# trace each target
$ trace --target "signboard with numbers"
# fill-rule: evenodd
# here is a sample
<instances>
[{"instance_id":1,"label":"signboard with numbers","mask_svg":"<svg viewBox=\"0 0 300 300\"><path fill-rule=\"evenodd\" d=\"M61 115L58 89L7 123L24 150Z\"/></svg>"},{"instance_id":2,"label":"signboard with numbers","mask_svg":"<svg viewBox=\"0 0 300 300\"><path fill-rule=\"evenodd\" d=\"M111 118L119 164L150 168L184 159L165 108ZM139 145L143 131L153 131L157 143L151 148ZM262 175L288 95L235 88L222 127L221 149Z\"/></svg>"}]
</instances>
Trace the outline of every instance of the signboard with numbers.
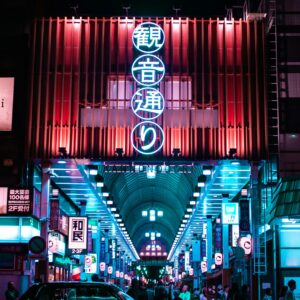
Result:
<instances>
[{"instance_id":1,"label":"signboard with numbers","mask_svg":"<svg viewBox=\"0 0 300 300\"><path fill-rule=\"evenodd\" d=\"M83 250L87 250L87 217L69 217L69 228L68 245L68 249L72 249L72 254L83 254Z\"/></svg>"},{"instance_id":2,"label":"signboard with numbers","mask_svg":"<svg viewBox=\"0 0 300 300\"><path fill-rule=\"evenodd\" d=\"M10 188L8 189L7 200L7 214L10 215L31 215L32 213L32 190L28 188Z\"/></svg>"}]
</instances>

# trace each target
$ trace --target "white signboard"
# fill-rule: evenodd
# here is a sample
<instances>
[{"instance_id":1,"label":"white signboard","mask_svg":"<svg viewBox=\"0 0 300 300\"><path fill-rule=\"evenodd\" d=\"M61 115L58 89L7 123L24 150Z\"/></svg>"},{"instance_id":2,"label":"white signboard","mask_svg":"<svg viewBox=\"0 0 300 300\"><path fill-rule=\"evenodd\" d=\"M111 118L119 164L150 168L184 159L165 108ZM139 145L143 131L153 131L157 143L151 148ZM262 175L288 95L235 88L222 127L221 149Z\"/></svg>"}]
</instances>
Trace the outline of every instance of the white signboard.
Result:
<instances>
[{"instance_id":1,"label":"white signboard","mask_svg":"<svg viewBox=\"0 0 300 300\"><path fill-rule=\"evenodd\" d=\"M48 252L54 254L54 253L59 254L63 256L65 255L65 244L63 235L57 232L49 232L48 237Z\"/></svg>"},{"instance_id":2,"label":"white signboard","mask_svg":"<svg viewBox=\"0 0 300 300\"><path fill-rule=\"evenodd\" d=\"M14 78L10 77L6 77L8 78L0 78L0 131L11 131L12 129L13 104L14 84Z\"/></svg>"},{"instance_id":3,"label":"white signboard","mask_svg":"<svg viewBox=\"0 0 300 300\"><path fill-rule=\"evenodd\" d=\"M237 247L238 245L238 239L240 234L239 225L232 225L232 247Z\"/></svg>"},{"instance_id":4,"label":"white signboard","mask_svg":"<svg viewBox=\"0 0 300 300\"><path fill-rule=\"evenodd\" d=\"M87 254L89 255L85 255L85 272L88 273L96 273L97 269L97 255L95 254Z\"/></svg>"},{"instance_id":5,"label":"white signboard","mask_svg":"<svg viewBox=\"0 0 300 300\"><path fill-rule=\"evenodd\" d=\"M238 203L222 203L222 224L239 224L239 208Z\"/></svg>"},{"instance_id":6,"label":"white signboard","mask_svg":"<svg viewBox=\"0 0 300 300\"><path fill-rule=\"evenodd\" d=\"M87 249L87 217L69 217L69 227L68 248L70 249Z\"/></svg>"}]
</instances>

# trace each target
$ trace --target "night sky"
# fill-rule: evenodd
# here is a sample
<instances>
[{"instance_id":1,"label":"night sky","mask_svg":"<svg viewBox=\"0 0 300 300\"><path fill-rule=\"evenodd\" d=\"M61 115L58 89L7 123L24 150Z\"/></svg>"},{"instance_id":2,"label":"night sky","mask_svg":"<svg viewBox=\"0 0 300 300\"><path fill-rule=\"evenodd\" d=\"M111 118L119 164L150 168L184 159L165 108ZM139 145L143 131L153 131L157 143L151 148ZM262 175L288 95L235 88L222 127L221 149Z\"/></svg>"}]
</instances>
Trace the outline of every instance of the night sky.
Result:
<instances>
[{"instance_id":1,"label":"night sky","mask_svg":"<svg viewBox=\"0 0 300 300\"><path fill-rule=\"evenodd\" d=\"M129 7L128 16L176 16L175 8L179 8L178 16L182 16L211 18L219 17L223 18L226 14L226 8L244 2L237 0L159 0L78 0L52 0L47 2L47 11L50 16L59 16L63 15L68 16L80 16L84 17L88 16L92 17L111 16L126 16L126 10L122 7Z\"/></svg>"}]
</instances>

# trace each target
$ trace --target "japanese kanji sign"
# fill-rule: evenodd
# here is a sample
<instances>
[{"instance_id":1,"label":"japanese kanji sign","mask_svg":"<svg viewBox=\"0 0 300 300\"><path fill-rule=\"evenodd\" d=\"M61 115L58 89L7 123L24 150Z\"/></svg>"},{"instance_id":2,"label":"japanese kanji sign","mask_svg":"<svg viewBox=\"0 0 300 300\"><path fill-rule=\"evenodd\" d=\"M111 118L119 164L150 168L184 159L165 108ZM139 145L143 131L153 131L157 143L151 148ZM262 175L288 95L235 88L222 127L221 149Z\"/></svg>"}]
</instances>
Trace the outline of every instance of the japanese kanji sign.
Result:
<instances>
[{"instance_id":1,"label":"japanese kanji sign","mask_svg":"<svg viewBox=\"0 0 300 300\"><path fill-rule=\"evenodd\" d=\"M164 33L161 27L154 23L150 22L146 22L141 24L135 28L132 38L134 46L137 50L146 54L137 57L133 63L132 68L132 75L140 88L134 93L131 102L131 106L134 113L137 117L143 120L134 127L131 134L131 141L134 149L141 154L148 155L154 154L162 148L164 141L164 133L162 128L157 124L151 121L158 118L163 112L165 104L164 103L164 98L158 89L159 82L162 80L165 74L165 67L161 59L157 56L151 54L161 49L164 43Z\"/></svg>"},{"instance_id":2,"label":"japanese kanji sign","mask_svg":"<svg viewBox=\"0 0 300 300\"><path fill-rule=\"evenodd\" d=\"M87 217L69 217L69 227L68 248L70 249L87 249Z\"/></svg>"},{"instance_id":3,"label":"japanese kanji sign","mask_svg":"<svg viewBox=\"0 0 300 300\"><path fill-rule=\"evenodd\" d=\"M137 50L138 50L145 53L153 53L157 51L163 46L165 37L162 28L156 24L151 22L146 22L137 26L134 31L132 38L133 43Z\"/></svg>"},{"instance_id":4,"label":"japanese kanji sign","mask_svg":"<svg viewBox=\"0 0 300 300\"><path fill-rule=\"evenodd\" d=\"M137 83L144 86L151 86L156 85L161 81L164 76L165 72L165 68L163 63L160 58L154 55L148 54L150 55L143 55L138 57L134 62L132 66L132 74Z\"/></svg>"},{"instance_id":5,"label":"japanese kanji sign","mask_svg":"<svg viewBox=\"0 0 300 300\"><path fill-rule=\"evenodd\" d=\"M161 115L164 109L164 98L162 94L157 90L153 88L142 88L135 92L135 93L132 98L131 104L133 111L137 117L138 117L144 120L151 120L156 118Z\"/></svg>"},{"instance_id":6,"label":"japanese kanji sign","mask_svg":"<svg viewBox=\"0 0 300 300\"><path fill-rule=\"evenodd\" d=\"M163 129L157 124L153 122L149 121L148 122L144 122L138 123L134 128L132 132L132 137L135 136L139 136L138 142L136 144L132 139L132 144L135 149L139 152L147 155L152 154L158 151L162 148L163 144L164 136Z\"/></svg>"},{"instance_id":7,"label":"japanese kanji sign","mask_svg":"<svg viewBox=\"0 0 300 300\"><path fill-rule=\"evenodd\" d=\"M27 188L10 188L8 189L7 202L7 214L10 215L31 215L32 213L32 190Z\"/></svg>"}]
</instances>

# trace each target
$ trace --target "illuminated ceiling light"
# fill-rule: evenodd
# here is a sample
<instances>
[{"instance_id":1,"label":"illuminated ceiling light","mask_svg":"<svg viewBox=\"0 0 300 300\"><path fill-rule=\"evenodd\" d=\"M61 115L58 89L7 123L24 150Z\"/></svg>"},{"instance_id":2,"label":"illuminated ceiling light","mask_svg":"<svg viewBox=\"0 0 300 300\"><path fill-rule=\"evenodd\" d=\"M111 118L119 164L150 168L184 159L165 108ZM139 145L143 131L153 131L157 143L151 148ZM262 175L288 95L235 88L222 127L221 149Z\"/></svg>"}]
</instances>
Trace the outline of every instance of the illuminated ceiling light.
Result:
<instances>
[{"instance_id":1,"label":"illuminated ceiling light","mask_svg":"<svg viewBox=\"0 0 300 300\"><path fill-rule=\"evenodd\" d=\"M187 208L187 212L192 212L194 210L191 208Z\"/></svg>"},{"instance_id":2,"label":"illuminated ceiling light","mask_svg":"<svg viewBox=\"0 0 300 300\"><path fill-rule=\"evenodd\" d=\"M122 222L122 218L118 218L117 221L118 222Z\"/></svg>"},{"instance_id":3,"label":"illuminated ceiling light","mask_svg":"<svg viewBox=\"0 0 300 300\"><path fill-rule=\"evenodd\" d=\"M200 175L198 178L198 187L204 187L205 185L206 180L206 176L204 175Z\"/></svg>"},{"instance_id":4,"label":"illuminated ceiling light","mask_svg":"<svg viewBox=\"0 0 300 300\"><path fill-rule=\"evenodd\" d=\"M147 179L154 179L156 176L156 166L148 166L147 169L146 176L147 174Z\"/></svg>"},{"instance_id":5,"label":"illuminated ceiling light","mask_svg":"<svg viewBox=\"0 0 300 300\"><path fill-rule=\"evenodd\" d=\"M157 215L158 217L162 217L163 215L163 211L157 211Z\"/></svg>"},{"instance_id":6,"label":"illuminated ceiling light","mask_svg":"<svg viewBox=\"0 0 300 300\"><path fill-rule=\"evenodd\" d=\"M113 200L107 200L106 203L108 205L113 205L114 201L113 203Z\"/></svg>"},{"instance_id":7,"label":"illuminated ceiling light","mask_svg":"<svg viewBox=\"0 0 300 300\"><path fill-rule=\"evenodd\" d=\"M194 192L193 193L193 197L200 197L200 195L201 189L198 187L196 187Z\"/></svg>"},{"instance_id":8,"label":"illuminated ceiling light","mask_svg":"<svg viewBox=\"0 0 300 300\"><path fill-rule=\"evenodd\" d=\"M89 175L93 175L94 176L98 174L98 167L96 166L90 166L89 169Z\"/></svg>"},{"instance_id":9,"label":"illuminated ceiling light","mask_svg":"<svg viewBox=\"0 0 300 300\"><path fill-rule=\"evenodd\" d=\"M181 224L180 227L185 227L185 224Z\"/></svg>"},{"instance_id":10,"label":"illuminated ceiling light","mask_svg":"<svg viewBox=\"0 0 300 300\"><path fill-rule=\"evenodd\" d=\"M146 232L145 235L145 237L149 237L150 236L149 232Z\"/></svg>"},{"instance_id":11,"label":"illuminated ceiling light","mask_svg":"<svg viewBox=\"0 0 300 300\"><path fill-rule=\"evenodd\" d=\"M161 237L161 233L157 232L156 235L157 237Z\"/></svg>"},{"instance_id":12,"label":"illuminated ceiling light","mask_svg":"<svg viewBox=\"0 0 300 300\"><path fill-rule=\"evenodd\" d=\"M119 218L117 217L121 216L117 213L115 213L114 216L115 218Z\"/></svg>"},{"instance_id":13,"label":"illuminated ceiling light","mask_svg":"<svg viewBox=\"0 0 300 300\"><path fill-rule=\"evenodd\" d=\"M148 211L144 210L143 212L142 210L142 215L143 217L147 217L148 213Z\"/></svg>"},{"instance_id":14,"label":"illuminated ceiling light","mask_svg":"<svg viewBox=\"0 0 300 300\"><path fill-rule=\"evenodd\" d=\"M120 225L119 223L120 227L124 227L125 226L124 223L120 223Z\"/></svg>"},{"instance_id":15,"label":"illuminated ceiling light","mask_svg":"<svg viewBox=\"0 0 300 300\"><path fill-rule=\"evenodd\" d=\"M212 166L203 166L203 175L211 175L211 172Z\"/></svg>"},{"instance_id":16,"label":"illuminated ceiling light","mask_svg":"<svg viewBox=\"0 0 300 300\"><path fill-rule=\"evenodd\" d=\"M104 180L102 176L98 174L96 176L95 174L95 178L96 186L99 187L104 187Z\"/></svg>"},{"instance_id":17,"label":"illuminated ceiling light","mask_svg":"<svg viewBox=\"0 0 300 300\"><path fill-rule=\"evenodd\" d=\"M185 218L189 218L191 216L189 214L185 214L184 216Z\"/></svg>"},{"instance_id":18,"label":"illuminated ceiling light","mask_svg":"<svg viewBox=\"0 0 300 300\"><path fill-rule=\"evenodd\" d=\"M188 221L189 220L184 220L186 219L182 220L183 223L187 223Z\"/></svg>"},{"instance_id":19,"label":"illuminated ceiling light","mask_svg":"<svg viewBox=\"0 0 300 300\"><path fill-rule=\"evenodd\" d=\"M116 212L117 210L117 208L115 207L111 207L110 210L112 212Z\"/></svg>"},{"instance_id":20,"label":"illuminated ceiling light","mask_svg":"<svg viewBox=\"0 0 300 300\"><path fill-rule=\"evenodd\" d=\"M192 200L190 201L190 205L196 205L196 201Z\"/></svg>"}]
</instances>

